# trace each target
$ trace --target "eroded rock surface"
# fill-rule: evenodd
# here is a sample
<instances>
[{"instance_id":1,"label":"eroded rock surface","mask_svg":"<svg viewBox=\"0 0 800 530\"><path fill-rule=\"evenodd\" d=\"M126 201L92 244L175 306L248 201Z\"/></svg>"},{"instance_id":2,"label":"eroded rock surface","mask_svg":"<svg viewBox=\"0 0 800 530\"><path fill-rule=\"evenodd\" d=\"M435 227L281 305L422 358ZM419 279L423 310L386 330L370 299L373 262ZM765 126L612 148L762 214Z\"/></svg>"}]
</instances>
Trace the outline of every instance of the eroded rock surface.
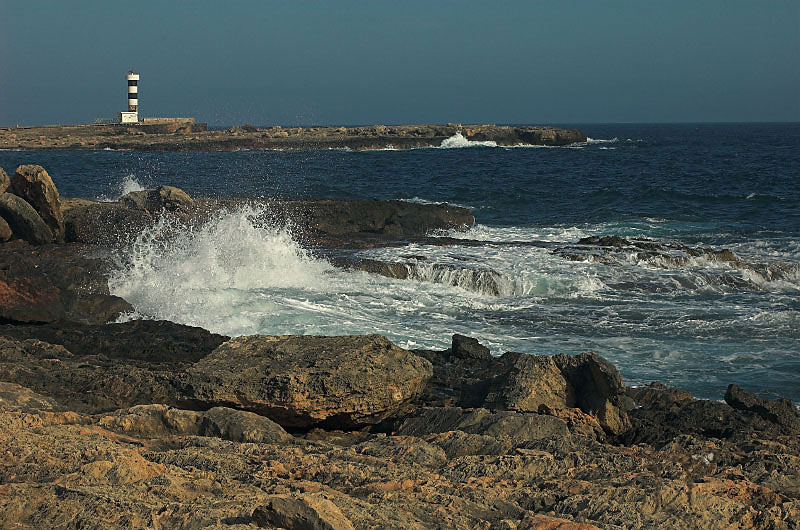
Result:
<instances>
[{"instance_id":1,"label":"eroded rock surface","mask_svg":"<svg viewBox=\"0 0 800 530\"><path fill-rule=\"evenodd\" d=\"M64 242L65 232L64 219L61 209L59 193L51 177L43 167L38 165L20 165L11 179L11 188L15 194L27 201L36 210L52 232L56 242Z\"/></svg>"},{"instance_id":2,"label":"eroded rock surface","mask_svg":"<svg viewBox=\"0 0 800 530\"><path fill-rule=\"evenodd\" d=\"M212 353L188 369L190 379L186 394L189 399L201 404L223 404L260 413L289 428L306 428L325 423L351 427L373 424L400 413L420 394L431 373L431 366L426 360L395 346L382 336L369 335L357 337L269 336L238 337L223 344Z\"/></svg>"}]
</instances>

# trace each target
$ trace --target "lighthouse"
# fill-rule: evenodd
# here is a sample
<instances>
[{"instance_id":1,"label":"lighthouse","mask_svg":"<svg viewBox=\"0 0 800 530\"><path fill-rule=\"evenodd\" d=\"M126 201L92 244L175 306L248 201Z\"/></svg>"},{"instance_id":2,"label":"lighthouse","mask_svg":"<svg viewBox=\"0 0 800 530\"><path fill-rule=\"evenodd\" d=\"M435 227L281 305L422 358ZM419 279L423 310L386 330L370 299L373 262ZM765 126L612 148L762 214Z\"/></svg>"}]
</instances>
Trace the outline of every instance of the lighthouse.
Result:
<instances>
[{"instance_id":1,"label":"lighthouse","mask_svg":"<svg viewBox=\"0 0 800 530\"><path fill-rule=\"evenodd\" d=\"M126 76L127 84L127 94L128 108L127 112L119 112L119 122L124 124L129 123L138 123L138 83L140 76L131 69Z\"/></svg>"}]
</instances>

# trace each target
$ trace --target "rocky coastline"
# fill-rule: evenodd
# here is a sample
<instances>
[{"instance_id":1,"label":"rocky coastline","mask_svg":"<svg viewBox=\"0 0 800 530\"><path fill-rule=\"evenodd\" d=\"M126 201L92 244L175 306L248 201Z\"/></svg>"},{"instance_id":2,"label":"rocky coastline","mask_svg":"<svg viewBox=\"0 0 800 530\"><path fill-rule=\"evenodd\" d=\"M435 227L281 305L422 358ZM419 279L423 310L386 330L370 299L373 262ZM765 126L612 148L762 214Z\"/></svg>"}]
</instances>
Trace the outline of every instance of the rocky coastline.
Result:
<instances>
[{"instance_id":1,"label":"rocky coastline","mask_svg":"<svg viewBox=\"0 0 800 530\"><path fill-rule=\"evenodd\" d=\"M405 149L440 146L447 139L460 133L467 141L494 142L500 146L534 145L560 146L587 141L586 135L579 130L542 126L463 125L459 124L341 127L327 126L305 127L279 127L258 128L247 124L223 130L209 130L202 124L176 124L162 125L85 125L0 128L0 149L118 149L144 151L183 151L273 149Z\"/></svg>"},{"instance_id":2,"label":"rocky coastline","mask_svg":"<svg viewBox=\"0 0 800 530\"><path fill-rule=\"evenodd\" d=\"M172 322L148 320L114 322L133 307L109 292L107 279L115 252L164 214L189 227L243 201L195 198L169 186L129 194L114 203L62 198L44 167L19 166L13 174L0 173L0 528L281 528L294 529L431 528L532 529L735 528L790 529L800 527L800 417L790 400L768 401L732 384L720 401L702 400L655 382L645 387L627 387L615 366L597 353L545 356L489 351L478 339L455 334L446 350L405 350L379 335L333 337L264 335L228 337ZM271 223L292 220L294 233L308 247L320 252L424 240L430 230L469 227L475 221L468 210L448 205L424 205L390 201L298 200L268 202ZM607 249L601 260L623 246L654 255L664 250L650 243L611 237L581 240L556 252L575 260L589 249ZM398 264L331 259L332 264L402 279L409 270ZM723 250L685 248L736 264L737 257Z\"/></svg>"}]
</instances>

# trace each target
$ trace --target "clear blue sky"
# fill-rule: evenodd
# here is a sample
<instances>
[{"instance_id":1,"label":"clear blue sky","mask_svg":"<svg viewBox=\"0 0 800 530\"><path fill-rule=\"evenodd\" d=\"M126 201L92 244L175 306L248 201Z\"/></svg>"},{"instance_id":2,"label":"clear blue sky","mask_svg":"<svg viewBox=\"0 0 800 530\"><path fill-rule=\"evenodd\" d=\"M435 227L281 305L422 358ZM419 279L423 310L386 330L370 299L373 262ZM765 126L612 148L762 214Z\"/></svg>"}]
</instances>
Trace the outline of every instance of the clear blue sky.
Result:
<instances>
[{"instance_id":1,"label":"clear blue sky","mask_svg":"<svg viewBox=\"0 0 800 530\"><path fill-rule=\"evenodd\" d=\"M698 121L799 121L800 115L800 4L799 0L605 1L373 1L353 2L181 1L76 1L0 0L0 124L88 123L97 117L112 117L126 106L124 74L132 67L140 74L140 112L147 116L193 116L212 125L252 124L502 123L673 122Z\"/></svg>"}]
</instances>

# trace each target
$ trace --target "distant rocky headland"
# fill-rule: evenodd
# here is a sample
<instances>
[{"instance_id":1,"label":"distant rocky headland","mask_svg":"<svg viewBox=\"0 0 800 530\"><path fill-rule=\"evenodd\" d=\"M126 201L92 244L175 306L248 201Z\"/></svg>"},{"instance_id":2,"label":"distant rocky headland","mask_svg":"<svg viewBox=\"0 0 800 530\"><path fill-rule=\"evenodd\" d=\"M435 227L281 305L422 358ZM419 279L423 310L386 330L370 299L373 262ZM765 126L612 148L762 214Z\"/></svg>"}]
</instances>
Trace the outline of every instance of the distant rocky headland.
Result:
<instances>
[{"instance_id":1,"label":"distant rocky headland","mask_svg":"<svg viewBox=\"0 0 800 530\"><path fill-rule=\"evenodd\" d=\"M123 149L147 151L179 151L269 149L404 149L439 146L447 139L460 133L467 141L494 142L499 146L533 145L561 146L586 141L587 137L581 130L541 126L464 125L459 124L344 127L327 126L258 128L250 125L244 125L222 130L208 130L206 124L184 121L165 123L143 124L118 124L0 128L0 149Z\"/></svg>"},{"instance_id":2,"label":"distant rocky headland","mask_svg":"<svg viewBox=\"0 0 800 530\"><path fill-rule=\"evenodd\" d=\"M800 526L800 417L789 399L766 400L732 384L720 401L702 400L658 383L636 388L626 386L616 366L597 353L545 356L508 352L495 356L475 338L455 334L444 350L402 349L381 335L328 337L255 335L234 338L167 321L139 320L111 323L133 307L108 289L113 254L163 215L192 227L222 209L241 207L243 199L200 199L171 186L130 193L113 203L61 198L51 177L40 165L23 165L9 176L0 168L0 528L28 528L435 529L576 530L659 528L684 529L792 529ZM395 245L426 237L430 230L472 226L470 211L452 205L338 200L271 201L269 222L298 221L295 236L320 251L349 247ZM670 251L658 242L606 237L581 239L569 248L553 250L567 257L591 249L604 254L632 244L651 255ZM402 263L341 263L344 267L403 278ZM731 251L695 248L724 261L739 260Z\"/></svg>"}]
</instances>

